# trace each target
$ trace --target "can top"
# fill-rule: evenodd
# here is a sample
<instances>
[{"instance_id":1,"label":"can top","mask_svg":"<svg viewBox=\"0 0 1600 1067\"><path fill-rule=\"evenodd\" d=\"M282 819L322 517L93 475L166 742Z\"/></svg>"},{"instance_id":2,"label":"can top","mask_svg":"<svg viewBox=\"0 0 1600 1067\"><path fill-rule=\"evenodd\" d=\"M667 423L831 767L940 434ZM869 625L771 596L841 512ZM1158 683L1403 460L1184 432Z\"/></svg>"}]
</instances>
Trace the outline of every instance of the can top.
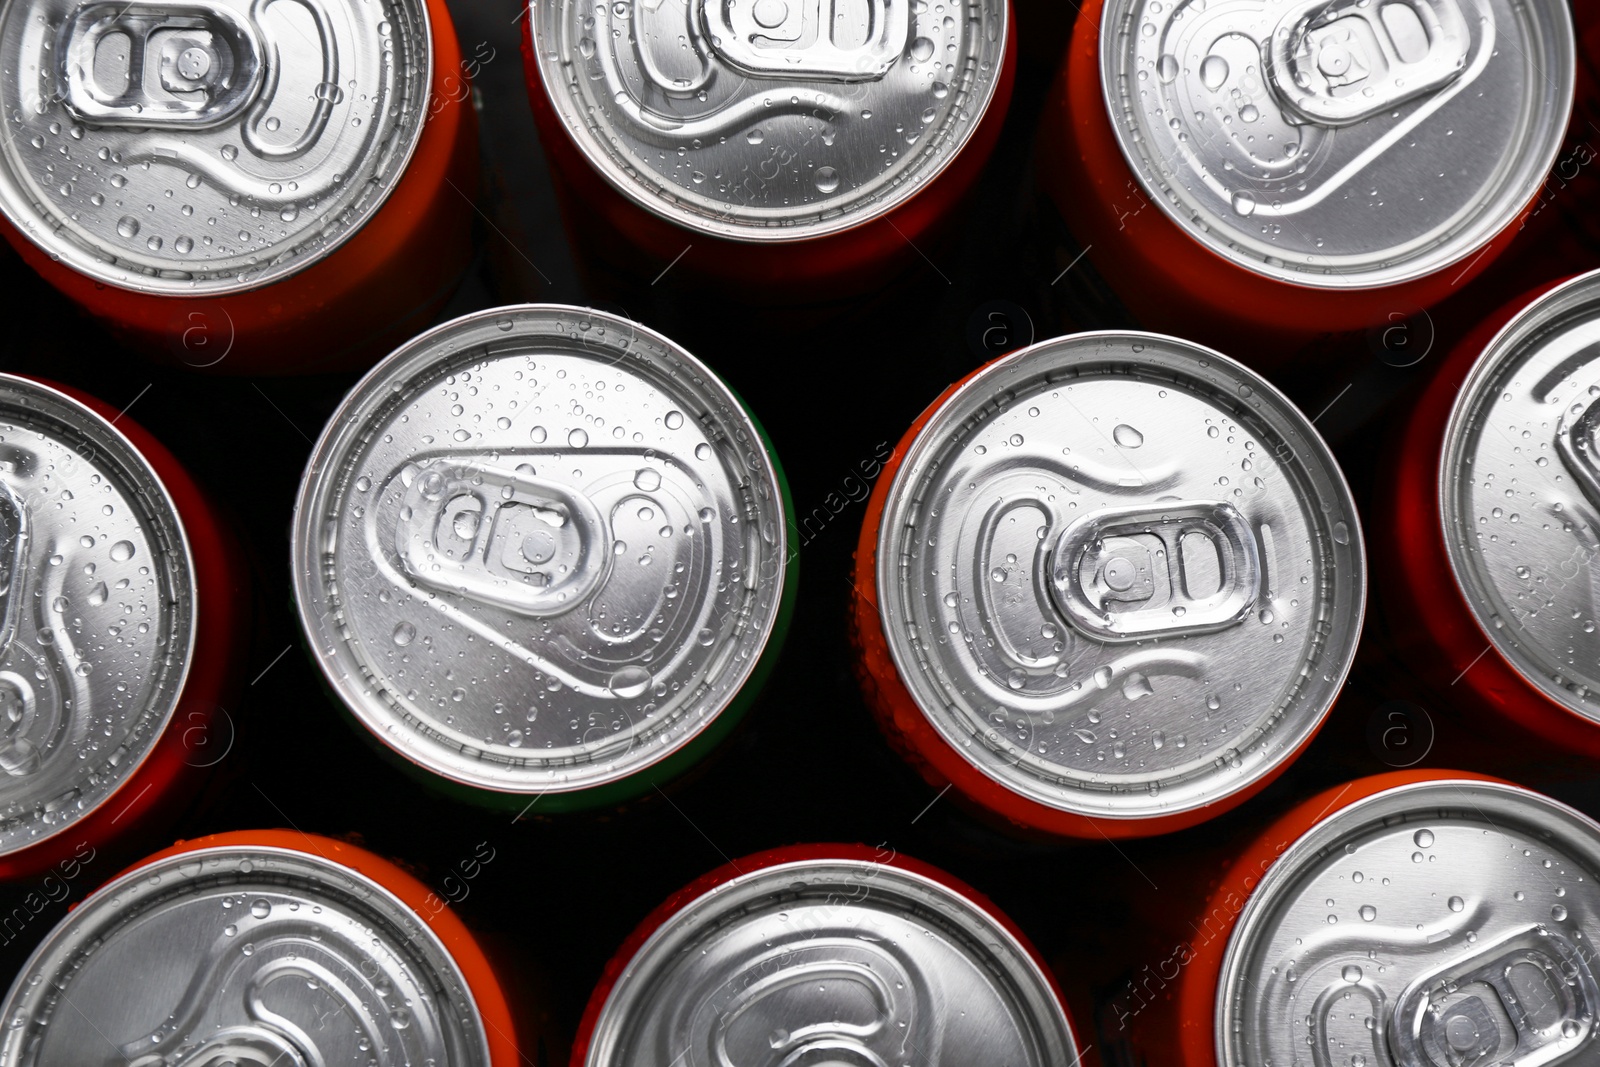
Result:
<instances>
[{"instance_id":1,"label":"can top","mask_svg":"<svg viewBox=\"0 0 1600 1067\"><path fill-rule=\"evenodd\" d=\"M1474 1063L1539 1064L1563 1061L1591 1042L1600 995L1591 945L1600 933L1600 826L1574 810L1519 787L1482 781L1440 780L1401 785L1340 809L1286 848L1248 899L1226 950L1216 1004L1217 1059L1222 1067L1275 1063L1460 1065Z\"/></svg>"},{"instance_id":2,"label":"can top","mask_svg":"<svg viewBox=\"0 0 1600 1067\"><path fill-rule=\"evenodd\" d=\"M54 388L12 375L0 375L0 711L0 855L66 831L102 804L135 773L173 716L192 655L195 619L194 572L183 527L166 490L141 453L107 420Z\"/></svg>"},{"instance_id":3,"label":"can top","mask_svg":"<svg viewBox=\"0 0 1600 1067\"><path fill-rule=\"evenodd\" d=\"M588 1048L587 1067L648 1067L679 1061L684 1066L801 1064L979 1063L1039 1067L1076 1063L1078 1054L1065 1013L1045 974L1011 932L975 902L926 875L861 859L812 859L777 864L741 875L687 903L651 934L623 970L597 1017Z\"/></svg>"},{"instance_id":4,"label":"can top","mask_svg":"<svg viewBox=\"0 0 1600 1067\"><path fill-rule=\"evenodd\" d=\"M455 961L427 924L380 884L347 867L309 852L235 844L170 855L132 870L92 894L50 933L24 967L5 1000L6 1031L0 1062L9 1067L37 1064L122 1062L135 1063L363 1063L392 1067L425 1063L488 1067L488 1043L475 1001Z\"/></svg>"},{"instance_id":5,"label":"can top","mask_svg":"<svg viewBox=\"0 0 1600 1067\"><path fill-rule=\"evenodd\" d=\"M1208 3L1107 0L1100 29L1102 88L1118 143L1147 195L1190 236L1232 263L1279 281L1330 289L1377 287L1420 278L1474 255L1533 201L1560 149L1575 93L1575 42L1567 0L1276 0L1212 0Z\"/></svg>"},{"instance_id":6,"label":"can top","mask_svg":"<svg viewBox=\"0 0 1600 1067\"><path fill-rule=\"evenodd\" d=\"M1530 684L1550 699L1591 720L1600 721L1600 638L1593 563L1600 550L1600 467L1597 462L1596 426L1600 405L1600 271L1580 277L1542 296L1511 321L1482 353L1456 398L1441 452L1439 503L1448 557L1457 582L1487 640Z\"/></svg>"},{"instance_id":7,"label":"can top","mask_svg":"<svg viewBox=\"0 0 1600 1067\"><path fill-rule=\"evenodd\" d=\"M1258 781L1295 754L1322 722L1351 664L1364 610L1365 563L1355 507L1336 463L1304 415L1265 380L1227 357L1174 338L1138 333L1090 333L1048 341L997 360L954 391L913 441L891 486L878 535L877 582L881 617L897 670L923 712L954 750L1007 789L1056 810L1106 818L1147 819L1203 807Z\"/></svg>"},{"instance_id":8,"label":"can top","mask_svg":"<svg viewBox=\"0 0 1600 1067\"><path fill-rule=\"evenodd\" d=\"M354 4L312 0L43 0L5 5L0 15L0 111L5 117L0 149L0 212L53 259L111 286L156 294L212 296L259 287L308 266L343 242L376 212L406 167L424 125L432 71L430 27L424 0Z\"/></svg>"},{"instance_id":9,"label":"can top","mask_svg":"<svg viewBox=\"0 0 1600 1067\"><path fill-rule=\"evenodd\" d=\"M696 358L644 326L601 312L563 306L521 306L486 310L446 324L408 343L368 374L331 418L302 482L294 529L294 582L303 624L329 682L376 737L428 770L463 784L506 793L565 793L614 782L658 763L707 728L748 678L775 627L784 579L787 533L777 472L753 421L730 390Z\"/></svg>"},{"instance_id":10,"label":"can top","mask_svg":"<svg viewBox=\"0 0 1600 1067\"><path fill-rule=\"evenodd\" d=\"M1001 79L1010 28L1006 0L972 0L957 11L919 2L869 0L830 7L813 0L694 0L605 4L557 0L531 4L532 49L546 94L581 151L612 185L645 208L694 231L749 242L798 240L833 233L882 216L924 187L955 158L985 115Z\"/></svg>"}]
</instances>

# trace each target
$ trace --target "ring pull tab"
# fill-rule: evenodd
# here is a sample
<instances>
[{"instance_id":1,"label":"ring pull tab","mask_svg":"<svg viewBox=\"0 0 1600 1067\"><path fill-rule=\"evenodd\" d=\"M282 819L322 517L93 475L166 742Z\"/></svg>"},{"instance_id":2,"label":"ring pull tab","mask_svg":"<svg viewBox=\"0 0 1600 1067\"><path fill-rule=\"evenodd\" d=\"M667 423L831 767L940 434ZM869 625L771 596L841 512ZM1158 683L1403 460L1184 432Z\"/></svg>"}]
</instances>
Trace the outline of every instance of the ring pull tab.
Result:
<instances>
[{"instance_id":1,"label":"ring pull tab","mask_svg":"<svg viewBox=\"0 0 1600 1067\"><path fill-rule=\"evenodd\" d=\"M1530 926L1415 978L1396 1002L1391 1020L1391 1042L1396 1063L1450 1067L1479 1063L1515 1067L1538 1067L1562 1060L1589 1041L1600 994L1584 953L1557 928Z\"/></svg>"},{"instance_id":2,"label":"ring pull tab","mask_svg":"<svg viewBox=\"0 0 1600 1067\"><path fill-rule=\"evenodd\" d=\"M1072 625L1096 639L1122 641L1213 632L1233 626L1245 618L1260 597L1263 578L1259 546L1246 520L1237 509L1224 502L1187 501L1096 511L1077 520L1063 531L1048 562L1050 588L1055 605Z\"/></svg>"},{"instance_id":3,"label":"ring pull tab","mask_svg":"<svg viewBox=\"0 0 1600 1067\"><path fill-rule=\"evenodd\" d=\"M276 98L282 64L277 44L273 42L271 61L267 66L265 87L246 117L240 135L247 148L261 158L272 160L289 160L301 156L320 140L328 124L334 106L343 99L343 92L338 85L339 70L336 36L326 13L317 0L293 0L312 16L320 44L321 78L313 91L315 102L302 134L290 144L276 144L261 137L260 129L268 117L267 113ZM251 18L260 26L267 8L281 0L255 0L251 10Z\"/></svg>"},{"instance_id":4,"label":"ring pull tab","mask_svg":"<svg viewBox=\"0 0 1600 1067\"><path fill-rule=\"evenodd\" d=\"M860 81L882 79L910 45L910 0L771 0L693 0L699 6L706 33L715 52L735 68L752 76ZM840 39L859 43L839 44Z\"/></svg>"},{"instance_id":5,"label":"ring pull tab","mask_svg":"<svg viewBox=\"0 0 1600 1067\"><path fill-rule=\"evenodd\" d=\"M604 516L585 495L529 474L467 461L437 459L420 467L405 491L395 534L395 547L406 573L419 583L529 616L544 617L570 612L601 584L607 572L611 542Z\"/></svg>"},{"instance_id":6,"label":"ring pull tab","mask_svg":"<svg viewBox=\"0 0 1600 1067\"><path fill-rule=\"evenodd\" d=\"M1281 18L1269 42L1263 45L1263 61L1273 88L1287 107L1290 121L1337 127L1356 123L1437 90L1454 80L1464 69L1470 45L1470 26L1456 0L1301 0Z\"/></svg>"},{"instance_id":7,"label":"ring pull tab","mask_svg":"<svg viewBox=\"0 0 1600 1067\"><path fill-rule=\"evenodd\" d=\"M1596 455L1597 446L1596 431L1600 416L1600 399L1595 399L1569 423L1565 414L1558 420L1556 432L1556 447L1562 461L1590 502L1600 509L1600 458Z\"/></svg>"},{"instance_id":8,"label":"ring pull tab","mask_svg":"<svg viewBox=\"0 0 1600 1067\"><path fill-rule=\"evenodd\" d=\"M92 125L152 128L206 128L224 122L252 103L260 89L263 73L261 41L254 27L226 7L182 2L147 4L102 0L81 5L64 21L58 41L58 81L63 104L77 118Z\"/></svg>"},{"instance_id":9,"label":"ring pull tab","mask_svg":"<svg viewBox=\"0 0 1600 1067\"><path fill-rule=\"evenodd\" d=\"M22 589L28 530L26 510L12 488L4 480L0 480L0 656L8 650L15 636L23 593Z\"/></svg>"}]
</instances>

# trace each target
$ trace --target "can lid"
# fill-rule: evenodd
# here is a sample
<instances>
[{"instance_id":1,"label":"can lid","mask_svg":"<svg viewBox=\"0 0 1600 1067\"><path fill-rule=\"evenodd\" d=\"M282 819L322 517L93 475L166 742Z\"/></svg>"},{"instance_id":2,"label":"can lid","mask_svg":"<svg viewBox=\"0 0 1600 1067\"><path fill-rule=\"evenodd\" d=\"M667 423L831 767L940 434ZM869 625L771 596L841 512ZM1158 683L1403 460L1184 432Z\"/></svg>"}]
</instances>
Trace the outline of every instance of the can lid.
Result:
<instances>
[{"instance_id":1,"label":"can lid","mask_svg":"<svg viewBox=\"0 0 1600 1067\"><path fill-rule=\"evenodd\" d=\"M407 759L456 782L493 791L529 794L569 792L620 781L660 762L705 730L738 693L774 632L785 575L787 532L778 475L752 417L713 372L668 339L626 319L572 306L522 306L486 310L438 327L400 348L359 383L330 420L302 482L294 529L294 582L303 625L327 679L364 725Z\"/></svg>"},{"instance_id":2,"label":"can lid","mask_svg":"<svg viewBox=\"0 0 1600 1067\"><path fill-rule=\"evenodd\" d=\"M932 878L905 869L859 860L817 859L782 863L744 874L685 904L649 937L625 967L597 1017L585 1061L589 1067L654 1067L671 1062L696 1067L735 1063L743 1065L954 1063L1043 1067L1076 1063L1078 1056L1068 1021L1048 979L1016 937L978 904Z\"/></svg>"},{"instance_id":3,"label":"can lid","mask_svg":"<svg viewBox=\"0 0 1600 1067\"><path fill-rule=\"evenodd\" d=\"M171 719L190 666L195 624L194 571L176 507L147 461L111 423L62 392L26 379L0 374L0 771L0 855L66 831L131 779Z\"/></svg>"},{"instance_id":4,"label":"can lid","mask_svg":"<svg viewBox=\"0 0 1600 1067\"><path fill-rule=\"evenodd\" d=\"M6 137L0 140L0 212L49 256L92 278L126 289L166 295L217 295L259 287L308 266L343 242L374 214L402 175L421 133L431 84L431 37L426 4L420 0L338 5L326 0L45 0L5 6L0 15L0 97Z\"/></svg>"},{"instance_id":5,"label":"can lid","mask_svg":"<svg viewBox=\"0 0 1600 1067\"><path fill-rule=\"evenodd\" d=\"M1232 263L1274 279L1318 288L1343 289L1390 285L1422 277L1475 254L1534 199L1560 149L1574 97L1576 47L1567 0L1282 0L1212 0L1208 3L1108 0L1100 26L1102 89L1118 143L1147 195L1190 236Z\"/></svg>"},{"instance_id":6,"label":"can lid","mask_svg":"<svg viewBox=\"0 0 1600 1067\"><path fill-rule=\"evenodd\" d=\"M604 4L559 0L530 4L532 48L545 91L580 150L613 186L650 211L698 232L749 242L788 241L834 233L882 216L928 184L961 152L990 105L1002 75L1010 30L1006 0L973 0L958 11L920 2L873 0L829 7L814 0L697 0Z\"/></svg>"},{"instance_id":7,"label":"can lid","mask_svg":"<svg viewBox=\"0 0 1600 1067\"><path fill-rule=\"evenodd\" d=\"M1580 277L1543 295L1507 324L1481 355L1457 395L1440 454L1440 506L1448 558L1457 583L1486 639L1532 686L1559 704L1591 720L1600 721L1600 651L1593 566L1600 549L1600 470L1595 432L1600 399L1600 271Z\"/></svg>"},{"instance_id":8,"label":"can lid","mask_svg":"<svg viewBox=\"0 0 1600 1067\"><path fill-rule=\"evenodd\" d=\"M1270 1063L1463 1065L1476 1063L1543 1064L1565 1061L1591 1043L1600 996L1591 944L1600 934L1600 826L1570 808L1519 787L1479 781L1440 780L1401 785L1358 801L1324 820L1284 851L1246 902L1226 951L1216 1003L1217 1060L1224 1067Z\"/></svg>"},{"instance_id":9,"label":"can lid","mask_svg":"<svg viewBox=\"0 0 1600 1067\"><path fill-rule=\"evenodd\" d=\"M176 854L138 867L92 894L52 931L23 968L4 1002L6 1028L0 1059L8 1067L34 1064L124 1062L130 1063L439 1064L486 1067L490 1059L484 1027L464 976L429 926L384 887L356 871L310 853L273 847L221 846Z\"/></svg>"},{"instance_id":10,"label":"can lid","mask_svg":"<svg viewBox=\"0 0 1600 1067\"><path fill-rule=\"evenodd\" d=\"M1303 414L1265 380L1227 357L1178 339L1143 333L1090 333L1051 340L1000 359L967 381L931 416L907 452L889 492L877 543L877 587L883 626L900 676L927 718L963 759L1017 795L1060 811L1105 818L1147 819L1203 807L1259 781L1296 753L1322 722L1352 662L1364 610L1365 562L1355 506L1334 459Z\"/></svg>"}]
</instances>

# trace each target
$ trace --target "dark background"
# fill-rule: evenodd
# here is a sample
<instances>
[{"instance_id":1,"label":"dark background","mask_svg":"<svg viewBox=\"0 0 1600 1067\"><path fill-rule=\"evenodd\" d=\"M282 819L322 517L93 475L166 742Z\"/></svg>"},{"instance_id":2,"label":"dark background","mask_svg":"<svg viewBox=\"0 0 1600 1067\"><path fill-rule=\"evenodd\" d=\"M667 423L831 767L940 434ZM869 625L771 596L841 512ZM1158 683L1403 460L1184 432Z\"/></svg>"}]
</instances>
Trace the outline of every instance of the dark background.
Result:
<instances>
[{"instance_id":1,"label":"dark background","mask_svg":"<svg viewBox=\"0 0 1600 1067\"><path fill-rule=\"evenodd\" d=\"M227 712L229 754L174 836L273 826L358 838L375 851L405 861L524 975L560 1030L570 1033L607 958L644 915L677 887L731 858L797 841L860 841L938 864L990 895L1034 940L1068 988L1082 1042L1118 1059L1115 1027L1096 1036L1092 1005L1141 968L1165 958L1150 932L1191 912L1228 843L1318 788L1414 762L1509 773L1600 816L1600 790L1585 768L1542 766L1536 744L1488 743L1439 696L1422 691L1387 649L1381 584L1374 584L1358 667L1324 731L1288 774L1238 811L1194 830L1148 842L1050 845L1009 839L928 788L897 760L877 733L853 680L845 624L851 557L864 512L847 483L950 382L1003 351L1075 329L1129 324L1083 260L1063 274L1078 251L1035 185L1031 142L1073 14L1067 0L1020 0L1020 74L1005 132L980 188L926 260L869 297L824 309L740 310L731 296L668 272L657 285L617 291L584 280L567 239L528 105L515 4L451 0L464 54L487 56L476 83L484 167L477 262L441 320L495 304L529 301L587 304L625 313L676 338L725 376L763 421L786 469L803 534L798 607L779 666L743 727L698 774L619 813L513 820L432 795L379 759L328 699L302 647L289 596L289 516L310 445L356 375L246 379L157 369L127 352L9 256L3 369L58 378L121 408L170 447L240 529L259 596L242 696ZM1456 338L1507 297L1568 269L1526 240L1458 298L1394 331L1331 340L1271 372L1333 445L1362 507L1369 555L1385 552L1386 525L1373 500L1373 477L1394 456L1388 433ZM54 901L0 949L0 981L7 981L68 906ZM1563 210L1600 204L1600 183L1587 171L1546 191ZM117 871L110 857L93 863L71 887L76 898ZM0 889L1 916L36 885ZM1600 143L1600 130L1574 125L1572 144ZM667 264L640 265L647 279Z\"/></svg>"}]
</instances>

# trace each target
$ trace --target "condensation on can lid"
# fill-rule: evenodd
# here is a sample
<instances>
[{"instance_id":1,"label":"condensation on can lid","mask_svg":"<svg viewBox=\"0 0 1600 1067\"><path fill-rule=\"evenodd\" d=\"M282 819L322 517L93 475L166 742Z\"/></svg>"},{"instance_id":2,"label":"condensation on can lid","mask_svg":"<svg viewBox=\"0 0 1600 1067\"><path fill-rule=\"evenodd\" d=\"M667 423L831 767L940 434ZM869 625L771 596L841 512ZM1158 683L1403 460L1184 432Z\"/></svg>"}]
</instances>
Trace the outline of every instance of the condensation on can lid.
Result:
<instances>
[{"instance_id":1,"label":"condensation on can lid","mask_svg":"<svg viewBox=\"0 0 1600 1067\"><path fill-rule=\"evenodd\" d=\"M425 1063L488 1067L488 1042L476 1004L458 966L428 926L390 891L356 871L310 853L270 847L220 846L169 856L130 871L91 895L50 933L20 973L3 1006L7 1029L0 1060L6 1066L104 1062L110 1052L128 1062L305 1063L367 1063L391 1067Z\"/></svg>"},{"instance_id":2,"label":"condensation on can lid","mask_svg":"<svg viewBox=\"0 0 1600 1067\"><path fill-rule=\"evenodd\" d=\"M864 860L817 859L776 864L735 878L684 905L650 936L626 965L595 1021L585 1062L590 1067L650 1067L677 1061L688 1067L817 1063L900 1064L911 1048L918 1062L1050 1067L1075 1063L1079 1055L1064 1011L1043 971L1011 933L976 903L930 877Z\"/></svg>"},{"instance_id":3,"label":"condensation on can lid","mask_svg":"<svg viewBox=\"0 0 1600 1067\"><path fill-rule=\"evenodd\" d=\"M256 288L305 268L337 247L374 214L403 174L425 123L432 76L431 28L423 0L353 4L316 0L46 0L6 6L0 18L0 100L5 136L0 151L0 212L50 257L104 283L152 294L213 296Z\"/></svg>"},{"instance_id":4,"label":"condensation on can lid","mask_svg":"<svg viewBox=\"0 0 1600 1067\"><path fill-rule=\"evenodd\" d=\"M1600 412L1600 271L1580 277L1542 296L1510 322L1482 353L1457 396L1441 450L1439 506L1446 547L1453 574L1486 639L1531 684L1550 699L1591 720L1600 721L1600 639L1594 565L1600 550L1600 460L1595 425Z\"/></svg>"},{"instance_id":5,"label":"condensation on can lid","mask_svg":"<svg viewBox=\"0 0 1600 1067\"><path fill-rule=\"evenodd\" d=\"M294 529L294 582L303 624L325 675L358 718L384 743L432 772L473 787L528 795L582 790L628 778L674 753L708 727L739 691L774 632L784 580L788 533L777 472L751 416L712 371L667 339L626 319L574 306L523 306L487 310L445 324L405 345L358 384L329 423L301 486Z\"/></svg>"},{"instance_id":6,"label":"condensation on can lid","mask_svg":"<svg viewBox=\"0 0 1600 1067\"><path fill-rule=\"evenodd\" d=\"M0 855L64 832L107 801L137 770L171 720L190 665L195 627L194 571L181 521L164 487L143 456L105 419L56 389L25 379L0 374L0 772Z\"/></svg>"},{"instance_id":7,"label":"condensation on can lid","mask_svg":"<svg viewBox=\"0 0 1600 1067\"><path fill-rule=\"evenodd\" d=\"M1100 28L1102 90L1118 143L1147 195L1190 236L1234 264L1277 280L1331 289L1376 287L1413 280L1475 255L1525 208L1539 191L1563 141L1574 95L1576 46L1566 0L1211 0L1207 3L1108 0Z\"/></svg>"},{"instance_id":8,"label":"condensation on can lid","mask_svg":"<svg viewBox=\"0 0 1600 1067\"><path fill-rule=\"evenodd\" d=\"M923 188L955 158L985 115L1001 79L1010 31L1006 0L976 0L957 9L915 0L866 0L833 8L808 0L675 0L667 4L636 0L602 4L557 0L530 5L533 49L545 91L580 150L612 185L646 209L693 230L742 241L788 241L835 233L881 216Z\"/></svg>"},{"instance_id":9,"label":"condensation on can lid","mask_svg":"<svg viewBox=\"0 0 1600 1067\"><path fill-rule=\"evenodd\" d=\"M1398 786L1358 801L1320 822L1297 841L1275 843L1282 850L1245 903L1225 953L1215 1006L1217 1061L1223 1067L1300 1062L1379 1065L1387 1064L1548 1063L1564 1061L1592 1043L1600 994L1591 944L1600 932L1600 825L1564 805L1518 787L1481 781L1439 780ZM1223 929L1239 905L1224 903L1196 929Z\"/></svg>"},{"instance_id":10,"label":"condensation on can lid","mask_svg":"<svg viewBox=\"0 0 1600 1067\"><path fill-rule=\"evenodd\" d=\"M1113 819L1147 819L1203 807L1258 781L1294 755L1323 721L1351 664L1365 607L1365 563L1355 506L1335 461L1303 414L1265 380L1227 357L1174 338L1138 333L1096 333L1051 340L1000 359L967 381L932 415L908 451L888 495L877 543L877 584L882 623L900 676L935 729L973 766L1016 794L1061 811Z\"/></svg>"}]
</instances>

